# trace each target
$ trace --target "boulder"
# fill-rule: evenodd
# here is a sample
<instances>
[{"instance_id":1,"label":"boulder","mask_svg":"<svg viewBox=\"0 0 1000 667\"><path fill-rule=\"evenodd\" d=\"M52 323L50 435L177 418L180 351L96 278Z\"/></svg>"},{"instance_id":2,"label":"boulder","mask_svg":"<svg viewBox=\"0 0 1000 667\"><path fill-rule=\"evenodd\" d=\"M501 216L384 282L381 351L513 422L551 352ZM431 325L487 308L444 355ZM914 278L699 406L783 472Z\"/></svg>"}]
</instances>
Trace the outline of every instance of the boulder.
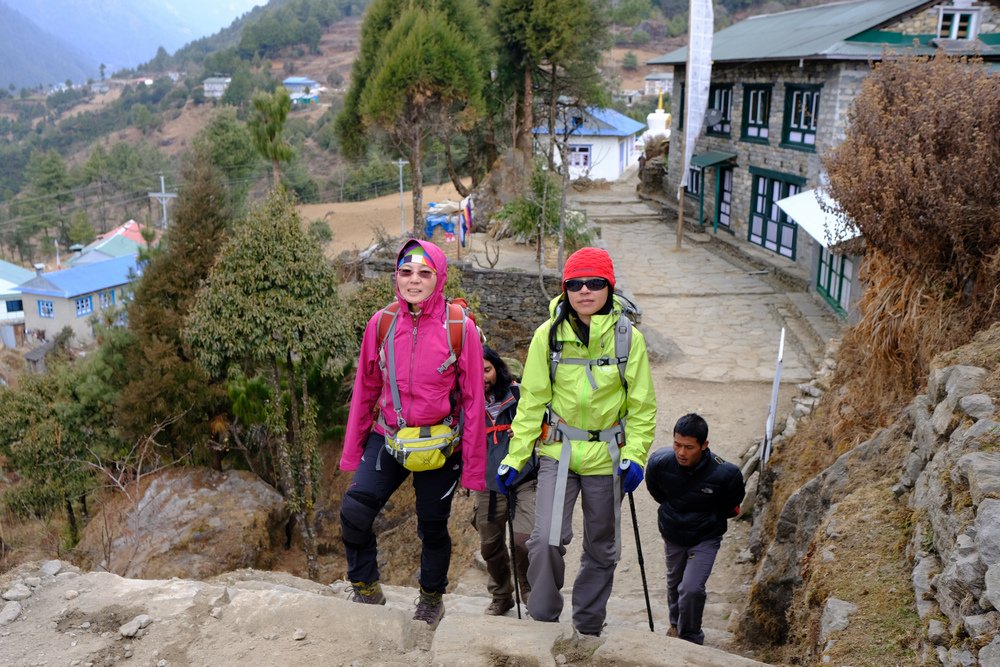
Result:
<instances>
[{"instance_id":1,"label":"boulder","mask_svg":"<svg viewBox=\"0 0 1000 667\"><path fill-rule=\"evenodd\" d=\"M285 544L285 529L289 515L282 497L276 490L245 470L220 472L204 468L173 468L144 479L141 486L105 505L89 523L79 546L85 561L96 568L135 578L158 579L177 577L201 579L244 567L267 568L276 561L276 554Z\"/></svg>"}]
</instances>

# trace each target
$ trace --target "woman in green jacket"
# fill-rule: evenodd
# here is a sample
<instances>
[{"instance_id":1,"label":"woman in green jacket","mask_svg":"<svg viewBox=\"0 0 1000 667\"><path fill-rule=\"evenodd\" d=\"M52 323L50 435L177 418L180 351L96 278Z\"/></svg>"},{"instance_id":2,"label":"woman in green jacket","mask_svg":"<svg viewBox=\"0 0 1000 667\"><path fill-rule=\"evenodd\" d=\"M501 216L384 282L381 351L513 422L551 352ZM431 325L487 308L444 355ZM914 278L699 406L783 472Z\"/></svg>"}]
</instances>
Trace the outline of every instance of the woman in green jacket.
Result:
<instances>
[{"instance_id":1,"label":"woman in green jacket","mask_svg":"<svg viewBox=\"0 0 1000 667\"><path fill-rule=\"evenodd\" d=\"M497 472L497 481L502 493L537 449L539 461L535 525L528 542L529 564L527 576L531 589L527 609L534 620L557 622L562 611L566 545L572 540L572 517L577 495L582 495L584 543L581 564L572 591L573 625L580 634L599 635L603 627L616 566L620 556L620 506L623 493L630 493L640 484L655 430L656 403L644 337L622 313L622 304L614 294L614 268L608 252L595 248L582 248L569 257L564 267L563 292L550 303L551 317L535 331L524 367L521 394L508 453Z\"/></svg>"}]
</instances>

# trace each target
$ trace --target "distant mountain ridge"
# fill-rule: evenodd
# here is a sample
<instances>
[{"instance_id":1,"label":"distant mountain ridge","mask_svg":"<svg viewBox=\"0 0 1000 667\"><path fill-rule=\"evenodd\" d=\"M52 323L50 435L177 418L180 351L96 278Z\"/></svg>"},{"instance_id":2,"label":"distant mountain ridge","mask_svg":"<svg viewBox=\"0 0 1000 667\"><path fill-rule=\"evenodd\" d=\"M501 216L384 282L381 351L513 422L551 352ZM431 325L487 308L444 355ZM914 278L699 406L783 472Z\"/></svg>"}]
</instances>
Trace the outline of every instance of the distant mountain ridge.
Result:
<instances>
[{"instance_id":1,"label":"distant mountain ridge","mask_svg":"<svg viewBox=\"0 0 1000 667\"><path fill-rule=\"evenodd\" d=\"M6 88L12 83L17 89L62 82L68 79L79 82L98 75L98 63L88 59L85 55L54 35L45 31L25 16L0 0L0 87Z\"/></svg>"},{"instance_id":2,"label":"distant mountain ridge","mask_svg":"<svg viewBox=\"0 0 1000 667\"><path fill-rule=\"evenodd\" d=\"M35 23L40 29L61 39L80 51L96 72L99 64L105 63L108 73L124 68L132 68L153 58L161 46L170 53L188 43L212 33L227 25L257 4L264 4L266 0L226 0L222 2L205 2L201 0L145 0L138 2L127 0L6 0L7 4Z\"/></svg>"}]
</instances>

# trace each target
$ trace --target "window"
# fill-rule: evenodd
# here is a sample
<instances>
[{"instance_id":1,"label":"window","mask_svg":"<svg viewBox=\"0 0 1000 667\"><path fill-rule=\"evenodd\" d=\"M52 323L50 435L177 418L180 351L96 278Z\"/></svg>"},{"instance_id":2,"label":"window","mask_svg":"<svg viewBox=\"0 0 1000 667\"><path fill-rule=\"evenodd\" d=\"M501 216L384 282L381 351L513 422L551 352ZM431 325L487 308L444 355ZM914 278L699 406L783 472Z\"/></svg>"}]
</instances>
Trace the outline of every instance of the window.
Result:
<instances>
[{"instance_id":1,"label":"window","mask_svg":"<svg viewBox=\"0 0 1000 667\"><path fill-rule=\"evenodd\" d=\"M568 147L568 160L570 168L587 169L591 166L591 146L574 145Z\"/></svg>"},{"instance_id":2,"label":"window","mask_svg":"<svg viewBox=\"0 0 1000 667\"><path fill-rule=\"evenodd\" d=\"M941 7L937 35L940 39L963 40L973 40L977 37L978 25L978 13L977 8L950 9Z\"/></svg>"},{"instance_id":3,"label":"window","mask_svg":"<svg viewBox=\"0 0 1000 667\"><path fill-rule=\"evenodd\" d=\"M850 257L833 254L828 248L822 248L819 264L819 273L817 279L817 290L838 312L847 313L850 304L851 286L854 273L853 261Z\"/></svg>"},{"instance_id":4,"label":"window","mask_svg":"<svg viewBox=\"0 0 1000 667\"><path fill-rule=\"evenodd\" d=\"M6 313L12 313L23 312L23 304L22 300L6 300Z\"/></svg>"},{"instance_id":5,"label":"window","mask_svg":"<svg viewBox=\"0 0 1000 667\"><path fill-rule=\"evenodd\" d=\"M820 85L794 85L790 84L786 86L785 101L785 116L783 130L782 146L813 151L815 147L820 97Z\"/></svg>"},{"instance_id":6,"label":"window","mask_svg":"<svg viewBox=\"0 0 1000 667\"><path fill-rule=\"evenodd\" d=\"M100 308L103 310L108 309L114 307L115 301L114 290L109 291L100 293L99 298Z\"/></svg>"},{"instance_id":7,"label":"window","mask_svg":"<svg viewBox=\"0 0 1000 667\"><path fill-rule=\"evenodd\" d=\"M80 317L89 314L93 311L93 301L92 296L86 296L75 300L76 317Z\"/></svg>"},{"instance_id":8,"label":"window","mask_svg":"<svg viewBox=\"0 0 1000 667\"><path fill-rule=\"evenodd\" d=\"M680 83L679 104L679 111L678 130L682 130L684 126L685 112L685 83Z\"/></svg>"},{"instance_id":9,"label":"window","mask_svg":"<svg viewBox=\"0 0 1000 667\"><path fill-rule=\"evenodd\" d=\"M727 136L731 133L732 101L732 84L721 86L711 86L709 93L709 108L718 110L721 114L720 120L714 125L707 128L707 134L722 135Z\"/></svg>"},{"instance_id":10,"label":"window","mask_svg":"<svg viewBox=\"0 0 1000 667\"><path fill-rule=\"evenodd\" d=\"M41 318L54 318L54 304L52 301L48 301L38 300L38 313Z\"/></svg>"},{"instance_id":11,"label":"window","mask_svg":"<svg viewBox=\"0 0 1000 667\"><path fill-rule=\"evenodd\" d=\"M769 131L769 119L771 95L771 85L744 85L742 140L751 142L768 143Z\"/></svg>"},{"instance_id":12,"label":"window","mask_svg":"<svg viewBox=\"0 0 1000 667\"><path fill-rule=\"evenodd\" d=\"M755 244L794 260L796 252L796 237L797 225L780 208L776 203L781 199L799 193L806 180L796 176L753 167L749 167L752 178L752 194L748 240Z\"/></svg>"},{"instance_id":13,"label":"window","mask_svg":"<svg viewBox=\"0 0 1000 667\"><path fill-rule=\"evenodd\" d=\"M688 184L686 187L687 194L697 196L701 195L703 186L703 167L691 166L689 169L689 175Z\"/></svg>"}]
</instances>

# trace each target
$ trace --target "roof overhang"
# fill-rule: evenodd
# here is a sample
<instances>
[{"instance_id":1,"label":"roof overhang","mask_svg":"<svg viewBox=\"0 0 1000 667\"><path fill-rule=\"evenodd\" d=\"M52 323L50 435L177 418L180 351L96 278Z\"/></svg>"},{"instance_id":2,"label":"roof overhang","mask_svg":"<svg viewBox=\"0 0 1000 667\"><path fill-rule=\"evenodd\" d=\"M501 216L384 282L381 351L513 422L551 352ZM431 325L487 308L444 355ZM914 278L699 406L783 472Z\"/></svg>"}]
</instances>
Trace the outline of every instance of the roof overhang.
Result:
<instances>
[{"instance_id":1,"label":"roof overhang","mask_svg":"<svg viewBox=\"0 0 1000 667\"><path fill-rule=\"evenodd\" d=\"M821 187L804 191L777 201L777 205L805 231L823 247L828 248L841 242L860 237L860 232L856 226L833 212L838 205Z\"/></svg>"},{"instance_id":2,"label":"roof overhang","mask_svg":"<svg viewBox=\"0 0 1000 667\"><path fill-rule=\"evenodd\" d=\"M692 156L691 161L691 166L699 167L703 168L734 161L737 156L736 153L721 151L709 151L704 153Z\"/></svg>"}]
</instances>

